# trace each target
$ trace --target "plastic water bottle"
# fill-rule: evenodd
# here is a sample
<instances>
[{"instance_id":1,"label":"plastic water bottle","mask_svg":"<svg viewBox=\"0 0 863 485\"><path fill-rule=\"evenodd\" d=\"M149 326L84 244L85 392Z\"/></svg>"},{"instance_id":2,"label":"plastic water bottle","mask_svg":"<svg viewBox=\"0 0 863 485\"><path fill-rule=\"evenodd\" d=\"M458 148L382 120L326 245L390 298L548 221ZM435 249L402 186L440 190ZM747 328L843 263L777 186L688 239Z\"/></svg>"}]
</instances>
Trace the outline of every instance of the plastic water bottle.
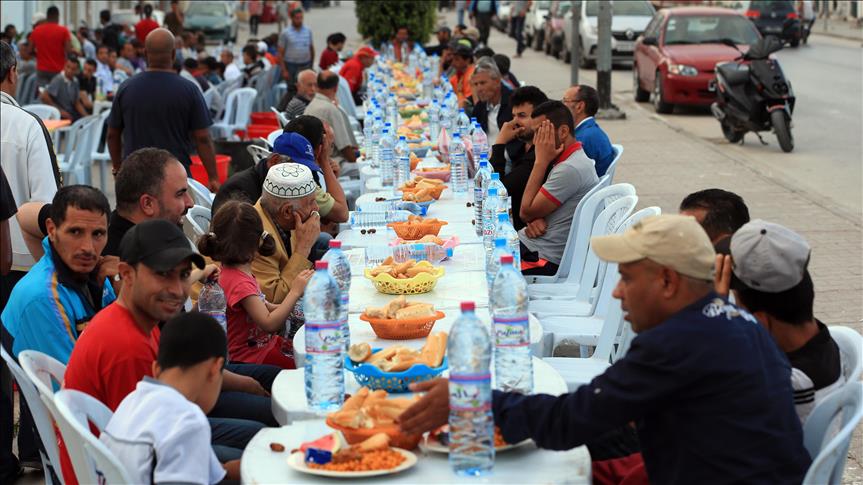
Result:
<instances>
[{"instance_id":1,"label":"plastic water bottle","mask_svg":"<svg viewBox=\"0 0 863 485\"><path fill-rule=\"evenodd\" d=\"M484 196L484 188L488 185L491 175L487 160L480 159L479 168L474 179L474 220L476 235L481 237L483 228L482 221L482 207Z\"/></svg>"},{"instance_id":2,"label":"plastic water bottle","mask_svg":"<svg viewBox=\"0 0 863 485\"><path fill-rule=\"evenodd\" d=\"M225 294L222 288L218 283L216 279L210 279L207 280L200 292L198 300L198 310L203 313L215 319L227 333L226 304L227 306Z\"/></svg>"},{"instance_id":3,"label":"plastic water bottle","mask_svg":"<svg viewBox=\"0 0 863 485\"><path fill-rule=\"evenodd\" d=\"M309 410L322 413L339 409L343 405L345 391L344 374L343 370L345 346L342 336L342 316L341 291L337 283L329 273L327 260L315 262L315 271L306 288L303 299L303 310L305 318L306 360L304 371L306 396Z\"/></svg>"},{"instance_id":4,"label":"plastic water bottle","mask_svg":"<svg viewBox=\"0 0 863 485\"><path fill-rule=\"evenodd\" d=\"M501 257L509 254L509 250L507 247L507 241L503 238L497 236L494 240L493 250L486 262L486 274L488 290L490 296L492 288L492 285L497 274L500 268L500 261Z\"/></svg>"},{"instance_id":5,"label":"plastic water bottle","mask_svg":"<svg viewBox=\"0 0 863 485\"><path fill-rule=\"evenodd\" d=\"M370 108L366 113L363 129L365 160L371 160L374 146L373 134L374 130L374 119L373 112Z\"/></svg>"},{"instance_id":6,"label":"plastic water bottle","mask_svg":"<svg viewBox=\"0 0 863 485\"><path fill-rule=\"evenodd\" d=\"M452 140L449 146L449 159L451 172L452 188L453 192L456 196L466 194L468 190L468 172L466 150L464 145L461 140L460 134L456 132L452 136Z\"/></svg>"},{"instance_id":7,"label":"plastic water bottle","mask_svg":"<svg viewBox=\"0 0 863 485\"><path fill-rule=\"evenodd\" d=\"M423 77L422 81L423 91L423 99L430 99L432 96L432 83L433 85L432 75L429 69L425 68L423 71Z\"/></svg>"},{"instance_id":8,"label":"plastic water bottle","mask_svg":"<svg viewBox=\"0 0 863 485\"><path fill-rule=\"evenodd\" d=\"M398 106L396 98L394 94L390 94L388 98L386 103L387 113L387 117L388 121L392 124L393 130L398 129L400 116L398 110Z\"/></svg>"},{"instance_id":9,"label":"plastic water bottle","mask_svg":"<svg viewBox=\"0 0 863 485\"><path fill-rule=\"evenodd\" d=\"M379 142L381 185L388 188L394 184L394 165L395 161L394 156L394 145L390 130L385 128Z\"/></svg>"},{"instance_id":10,"label":"plastic water bottle","mask_svg":"<svg viewBox=\"0 0 863 485\"><path fill-rule=\"evenodd\" d=\"M533 391L533 376L530 343L530 328L528 316L528 298L527 283L520 270L515 267L512 256L505 255L500 258L500 268L493 282L490 300L494 341L495 388L507 392L518 392L526 395Z\"/></svg>"},{"instance_id":11,"label":"plastic water bottle","mask_svg":"<svg viewBox=\"0 0 863 485\"><path fill-rule=\"evenodd\" d=\"M349 260L341 248L343 242L333 239L328 243L329 249L321 259L328 262L328 271L339 287L341 294L341 309L342 337L345 344L346 351L350 344L350 329L348 323L349 294L351 282L351 272Z\"/></svg>"},{"instance_id":12,"label":"plastic water bottle","mask_svg":"<svg viewBox=\"0 0 863 485\"><path fill-rule=\"evenodd\" d=\"M402 263L411 259L418 261L427 261L435 265L447 258L451 258L453 254L453 248L445 248L433 243L419 243L417 244L406 244L398 245L393 248L393 257L396 262Z\"/></svg>"},{"instance_id":13,"label":"plastic water bottle","mask_svg":"<svg viewBox=\"0 0 863 485\"><path fill-rule=\"evenodd\" d=\"M382 136L383 130L383 122L381 116L375 116L372 131L372 162L378 166L380 166L380 153L379 149L380 145L380 140Z\"/></svg>"},{"instance_id":14,"label":"plastic water bottle","mask_svg":"<svg viewBox=\"0 0 863 485\"><path fill-rule=\"evenodd\" d=\"M483 200L482 215L483 241L487 257L493 248L494 233L496 225L499 201L498 193L496 188L489 187Z\"/></svg>"},{"instance_id":15,"label":"plastic water bottle","mask_svg":"<svg viewBox=\"0 0 863 485\"><path fill-rule=\"evenodd\" d=\"M473 154L474 160L480 160L484 154L488 158L489 146L489 139L479 123L475 123L473 132L471 136L473 147Z\"/></svg>"},{"instance_id":16,"label":"plastic water bottle","mask_svg":"<svg viewBox=\"0 0 863 485\"><path fill-rule=\"evenodd\" d=\"M360 230L364 229L384 227L388 224L394 222L401 222L406 221L412 212L405 210L391 210L377 211L373 210L371 211L356 211L350 212L349 219L349 223L352 230Z\"/></svg>"},{"instance_id":17,"label":"plastic water bottle","mask_svg":"<svg viewBox=\"0 0 863 485\"><path fill-rule=\"evenodd\" d=\"M394 149L395 170L394 171L394 187L399 187L410 179L410 150L405 136L399 136L399 140Z\"/></svg>"},{"instance_id":18,"label":"plastic water bottle","mask_svg":"<svg viewBox=\"0 0 863 485\"><path fill-rule=\"evenodd\" d=\"M469 139L470 135L471 125L469 118L465 112L464 108L459 108L457 122L458 131L463 139Z\"/></svg>"},{"instance_id":19,"label":"plastic water bottle","mask_svg":"<svg viewBox=\"0 0 863 485\"><path fill-rule=\"evenodd\" d=\"M489 474L493 468L495 455L494 440L494 427L491 409L491 377L490 373L491 347L491 340L485 325L476 317L474 302L462 302L461 307L462 314L454 323L448 339L448 356L450 372L449 383L450 408L449 419L450 432L449 459L450 465L457 476L477 476Z\"/></svg>"},{"instance_id":20,"label":"plastic water bottle","mask_svg":"<svg viewBox=\"0 0 863 485\"><path fill-rule=\"evenodd\" d=\"M500 180L500 174L496 172L492 172L490 181L488 187L489 189L493 188L497 188L497 193L499 197L504 198L508 197L508 193L506 188Z\"/></svg>"},{"instance_id":21,"label":"plastic water bottle","mask_svg":"<svg viewBox=\"0 0 863 485\"><path fill-rule=\"evenodd\" d=\"M437 142L440 131L440 122L441 110L440 105L437 99L433 99L428 111L429 131L429 139L434 146Z\"/></svg>"},{"instance_id":22,"label":"plastic water bottle","mask_svg":"<svg viewBox=\"0 0 863 485\"><path fill-rule=\"evenodd\" d=\"M514 259L513 264L515 268L521 268L520 263L520 242L518 234L511 223L509 215L507 212L499 212L497 216L497 222L495 232L495 238L503 238L506 242L507 249L512 255Z\"/></svg>"}]
</instances>

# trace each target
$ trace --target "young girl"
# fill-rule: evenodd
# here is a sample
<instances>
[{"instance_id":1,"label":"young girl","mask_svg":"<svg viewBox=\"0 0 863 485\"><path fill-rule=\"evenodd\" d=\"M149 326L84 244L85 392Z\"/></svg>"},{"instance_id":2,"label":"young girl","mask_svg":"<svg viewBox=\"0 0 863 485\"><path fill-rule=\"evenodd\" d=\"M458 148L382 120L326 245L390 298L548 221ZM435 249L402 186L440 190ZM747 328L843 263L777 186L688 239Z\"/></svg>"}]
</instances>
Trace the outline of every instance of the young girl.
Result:
<instances>
[{"instance_id":1,"label":"young girl","mask_svg":"<svg viewBox=\"0 0 863 485\"><path fill-rule=\"evenodd\" d=\"M281 331L297 301L301 296L314 271L304 270L291 282L289 295L278 305L267 302L251 270L251 262L259 252L263 256L272 255L275 250L275 239L263 230L261 219L252 205L235 200L227 202L217 211L210 225L211 232L201 237L198 243L199 252L223 264L218 281L225 293L227 304L228 353L230 361L237 362L274 365L287 369L295 368L294 359L282 353L283 344L289 349L291 344L275 333Z\"/></svg>"}]
</instances>

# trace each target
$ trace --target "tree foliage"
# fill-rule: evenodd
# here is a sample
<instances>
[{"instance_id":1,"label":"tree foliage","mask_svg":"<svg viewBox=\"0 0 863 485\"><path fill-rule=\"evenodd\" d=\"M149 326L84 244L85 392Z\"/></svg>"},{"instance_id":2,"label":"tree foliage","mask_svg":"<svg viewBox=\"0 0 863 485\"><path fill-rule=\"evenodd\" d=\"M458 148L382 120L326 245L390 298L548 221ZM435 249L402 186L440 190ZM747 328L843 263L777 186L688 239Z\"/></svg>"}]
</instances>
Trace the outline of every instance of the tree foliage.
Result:
<instances>
[{"instance_id":1,"label":"tree foliage","mask_svg":"<svg viewBox=\"0 0 863 485\"><path fill-rule=\"evenodd\" d=\"M358 21L358 31L366 38L370 38L376 46L394 35L398 26L407 26L411 34L411 39L424 44L434 29L436 18L436 8L437 2L428 0L358 0L355 4L355 10Z\"/></svg>"}]
</instances>

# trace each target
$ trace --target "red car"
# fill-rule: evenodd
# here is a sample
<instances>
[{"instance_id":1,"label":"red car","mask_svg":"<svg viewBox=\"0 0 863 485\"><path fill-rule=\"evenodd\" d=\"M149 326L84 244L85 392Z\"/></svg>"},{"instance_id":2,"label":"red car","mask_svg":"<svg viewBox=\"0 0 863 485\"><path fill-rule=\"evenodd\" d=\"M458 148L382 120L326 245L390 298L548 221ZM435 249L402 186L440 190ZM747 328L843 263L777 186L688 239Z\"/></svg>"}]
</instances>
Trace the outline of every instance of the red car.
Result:
<instances>
[{"instance_id":1,"label":"red car","mask_svg":"<svg viewBox=\"0 0 863 485\"><path fill-rule=\"evenodd\" d=\"M635 44L633 72L635 101L646 101L651 100L658 113L671 113L675 104L690 105L708 105L715 100L715 64L728 61L740 56L739 52L721 43L721 39L730 39L744 51L761 37L758 30L744 15L728 9L705 7L681 7L659 10Z\"/></svg>"}]
</instances>

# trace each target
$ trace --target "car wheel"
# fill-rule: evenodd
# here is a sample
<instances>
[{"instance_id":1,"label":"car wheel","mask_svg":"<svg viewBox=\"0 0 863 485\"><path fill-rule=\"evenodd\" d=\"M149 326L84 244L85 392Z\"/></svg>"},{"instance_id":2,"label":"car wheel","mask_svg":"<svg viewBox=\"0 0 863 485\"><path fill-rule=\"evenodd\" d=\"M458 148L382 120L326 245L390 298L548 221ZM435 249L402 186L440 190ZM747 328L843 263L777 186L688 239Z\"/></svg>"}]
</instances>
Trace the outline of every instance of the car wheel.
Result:
<instances>
[{"instance_id":1,"label":"car wheel","mask_svg":"<svg viewBox=\"0 0 863 485\"><path fill-rule=\"evenodd\" d=\"M537 31L535 38L534 49L534 50L538 51L542 50L544 38L544 32L542 31Z\"/></svg>"},{"instance_id":2,"label":"car wheel","mask_svg":"<svg viewBox=\"0 0 863 485\"><path fill-rule=\"evenodd\" d=\"M653 96L652 100L656 113L667 114L673 112L674 105L664 101L664 96L661 73L660 71L656 71L654 85Z\"/></svg>"},{"instance_id":3,"label":"car wheel","mask_svg":"<svg viewBox=\"0 0 863 485\"><path fill-rule=\"evenodd\" d=\"M637 67L634 63L632 68L633 74L633 87L634 97L635 101L640 102L645 102L649 101L650 96L650 92L641 88Z\"/></svg>"},{"instance_id":4,"label":"car wheel","mask_svg":"<svg viewBox=\"0 0 863 485\"><path fill-rule=\"evenodd\" d=\"M800 39L798 38L793 38L795 39L790 40L790 46L793 47L798 47L800 43Z\"/></svg>"}]
</instances>

